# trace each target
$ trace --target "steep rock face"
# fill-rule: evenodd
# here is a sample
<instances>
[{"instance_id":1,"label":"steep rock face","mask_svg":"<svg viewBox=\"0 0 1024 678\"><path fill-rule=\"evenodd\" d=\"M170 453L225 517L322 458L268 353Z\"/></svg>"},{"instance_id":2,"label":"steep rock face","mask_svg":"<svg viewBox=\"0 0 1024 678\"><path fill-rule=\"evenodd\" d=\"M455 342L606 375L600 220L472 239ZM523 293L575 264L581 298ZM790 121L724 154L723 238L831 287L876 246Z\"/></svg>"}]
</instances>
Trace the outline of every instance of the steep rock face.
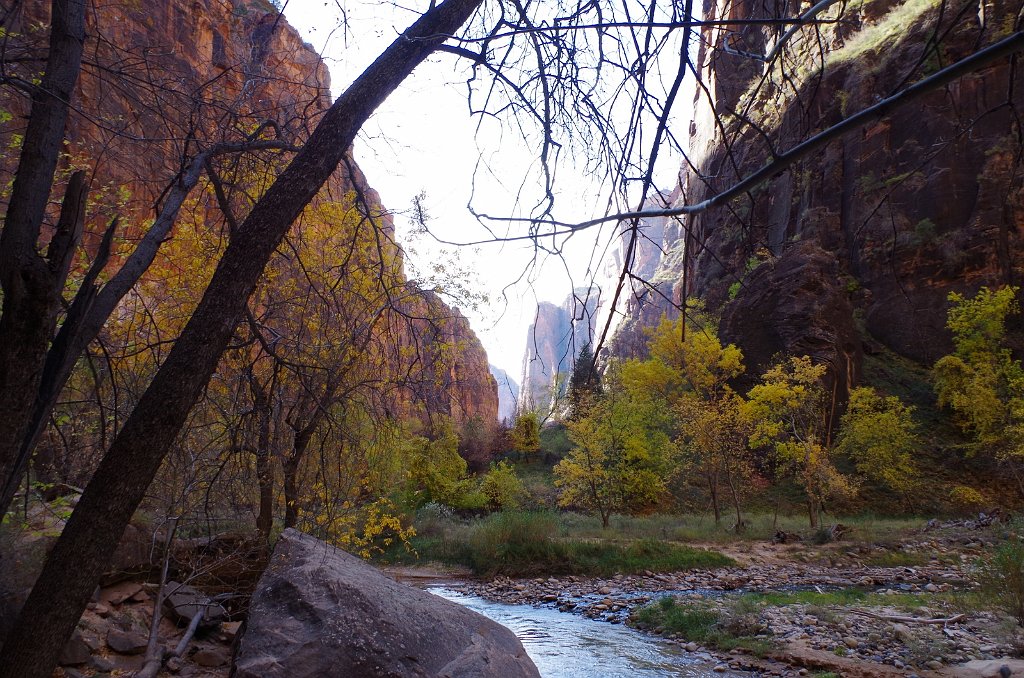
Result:
<instances>
[{"instance_id":1,"label":"steep rock face","mask_svg":"<svg viewBox=\"0 0 1024 678\"><path fill-rule=\"evenodd\" d=\"M316 51L264 0L174 0L167 2L98 3L87 14L87 65L82 71L66 133L67 153L58 172L65 178L72 166L88 168L94 177L84 246L93 253L108 221L118 215L126 242L138 238L172 183L195 154L222 144L237 144L255 136L301 145L331 102L328 71ZM464 316L428 292L402 296L397 309L410 321L396 324L405 344L420 350L399 358L413 365L395 364L395 372L407 376L410 387L397 400L416 403L418 409L450 416L457 424L475 415L490 421L497 419L497 395L484 350ZM324 188L322 195L335 200L355 194L371 216L382 248L401 257L390 216L350 155ZM17 3L8 19L14 38L10 49L38 58L45 54L50 2ZM228 187L263 175L276 159L271 153L218 156L217 166ZM0 125L0 143L11 149L28 111L28 100L9 88L0 93L0 109L13 113L14 121ZM194 189L189 214L205 214L206 226L227 230L212 194ZM0 180L9 181L17 158L11 153L0 165ZM230 200L238 215L249 207L242 197Z\"/></svg>"},{"instance_id":2,"label":"steep rock face","mask_svg":"<svg viewBox=\"0 0 1024 678\"><path fill-rule=\"evenodd\" d=\"M418 368L411 371L410 388L417 403L421 405L428 421L439 414L450 418L457 427L475 417L488 424L498 420L499 403L497 383L490 371L487 355L467 320L457 308L450 308L433 292L423 292L405 307L405 312L415 317L414 328L404 340L412 346Z\"/></svg>"},{"instance_id":3,"label":"steep rock face","mask_svg":"<svg viewBox=\"0 0 1024 678\"><path fill-rule=\"evenodd\" d=\"M507 420L514 417L518 406L518 399L520 390L519 385L506 371L493 365L489 365L492 376L495 378L497 384L499 405L498 410L498 415L500 420Z\"/></svg>"},{"instance_id":4,"label":"steep rock face","mask_svg":"<svg viewBox=\"0 0 1024 678\"><path fill-rule=\"evenodd\" d=\"M545 415L557 407L557 402L562 395L575 358L586 343L593 342L596 318L601 297L599 288L592 288L577 288L560 306L547 302L539 302L534 322L527 332L527 348L524 358L519 400L525 408L538 411Z\"/></svg>"},{"instance_id":5,"label":"steep rock face","mask_svg":"<svg viewBox=\"0 0 1024 678\"><path fill-rule=\"evenodd\" d=\"M644 329L657 323L662 311L658 300L671 307L673 279L664 277L661 272L666 269L666 264L675 254L665 246L678 240L679 221L669 218L660 217L640 219L631 262L627 264L631 274L624 282L624 287L613 309L611 298L629 257L631 230L623 227L617 245L606 259L600 286L605 291L598 312L597 332L602 332L608 324L612 340L605 343L602 354L618 357L631 357L643 353L645 341ZM680 194L677 189L671 193L648 201L647 206L658 207L675 204ZM611 324L607 322L611 313Z\"/></svg>"},{"instance_id":6,"label":"steep rock face","mask_svg":"<svg viewBox=\"0 0 1024 678\"><path fill-rule=\"evenodd\" d=\"M673 296L681 298L684 262L691 266L687 296L705 298L712 309L725 309L725 329L757 362L765 358L763 346L814 347L836 358L829 363L839 384L856 377L859 352L849 348L851 325L904 356L928 363L950 350L952 342L944 326L949 291L972 293L982 285L999 286L1021 280L1021 239L1024 235L1024 196L1019 129L1012 110L1024 104L1024 73L1004 60L968 75L865 128L850 133L727 205L684 220L693 237L690 253L666 257L656 276L673 280ZM717 193L771 160L770 147L778 152L872 104L882 97L1007 35L1020 4L1003 0L985 4L984 11L942 12L932 0L886 1L847 6L841 21L798 33L785 52L786 79L777 65L762 83L763 63L741 53L766 54L784 29L773 27L705 28L700 59L702 79L713 99L701 98L691 130L690 157L694 168L684 171L682 200L692 205ZM703 14L709 19L769 19L800 14L799 3L725 2L706 1ZM778 269L794 273L800 268L793 259L806 256L808 277L798 277L797 297L811 293L807 280L830 281L821 302L812 304L791 298L790 277L775 278L759 270L773 261ZM786 326L766 340L756 322L740 317L752 311ZM670 308L659 301L637 313L648 318ZM670 252L681 251L682 237L665 245ZM736 121L744 117L758 125L764 134ZM821 253L831 253L836 260L825 265ZM832 19L841 10L837 3L827 14ZM933 36L942 36L936 51Z\"/></svg>"},{"instance_id":7,"label":"steep rock face","mask_svg":"<svg viewBox=\"0 0 1024 678\"><path fill-rule=\"evenodd\" d=\"M420 590L392 581L358 558L289 528L280 537L269 565L253 594L246 630L241 639L235 665L238 678L310 678L324 676L359 676L365 678L535 678L540 674L515 635L505 627L462 606Z\"/></svg>"},{"instance_id":8,"label":"steep rock face","mask_svg":"<svg viewBox=\"0 0 1024 678\"><path fill-rule=\"evenodd\" d=\"M861 340L853 320L853 310L838 273L839 263L836 257L811 242L801 242L790 248L778 260L758 266L745 279L745 292L724 308L720 329L722 340L741 343L747 364L767 365L778 355L806 355L827 366L836 393L845 393L857 382L862 357Z\"/></svg>"}]
</instances>

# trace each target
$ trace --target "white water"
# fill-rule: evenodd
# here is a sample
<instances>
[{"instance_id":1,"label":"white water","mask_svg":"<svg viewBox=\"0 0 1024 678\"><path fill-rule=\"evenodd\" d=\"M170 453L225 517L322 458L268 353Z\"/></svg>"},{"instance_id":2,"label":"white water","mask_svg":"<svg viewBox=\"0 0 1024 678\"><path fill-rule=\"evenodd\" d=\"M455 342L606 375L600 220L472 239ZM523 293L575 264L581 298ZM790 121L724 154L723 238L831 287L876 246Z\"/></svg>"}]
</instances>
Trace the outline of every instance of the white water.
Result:
<instances>
[{"instance_id":1,"label":"white water","mask_svg":"<svg viewBox=\"0 0 1024 678\"><path fill-rule=\"evenodd\" d=\"M560 612L555 608L496 603L443 588L429 588L431 593L463 605L507 627L517 635L544 678L659 678L664 677L707 678L711 676L747 676L751 674L733 671L721 673L713 672L712 667L720 663L706 654L685 652L677 644L640 633L626 626L591 620L578 615Z\"/></svg>"}]
</instances>

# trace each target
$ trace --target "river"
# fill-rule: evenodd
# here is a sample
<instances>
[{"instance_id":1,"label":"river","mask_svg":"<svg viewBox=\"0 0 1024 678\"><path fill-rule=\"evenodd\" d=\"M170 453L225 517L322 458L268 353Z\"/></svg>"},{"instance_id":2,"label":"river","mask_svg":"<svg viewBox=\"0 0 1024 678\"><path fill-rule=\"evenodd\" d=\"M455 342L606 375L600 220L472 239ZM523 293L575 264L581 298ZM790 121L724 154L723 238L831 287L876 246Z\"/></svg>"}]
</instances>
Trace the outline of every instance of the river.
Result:
<instances>
[{"instance_id":1,"label":"river","mask_svg":"<svg viewBox=\"0 0 1024 678\"><path fill-rule=\"evenodd\" d=\"M664 677L707 678L714 676L750 676L750 673L733 671L716 672L712 669L720 663L707 654L686 652L675 643L640 633L626 626L596 621L552 608L496 603L441 587L430 587L429 592L463 605L509 628L521 641L544 678L660 678Z\"/></svg>"}]
</instances>

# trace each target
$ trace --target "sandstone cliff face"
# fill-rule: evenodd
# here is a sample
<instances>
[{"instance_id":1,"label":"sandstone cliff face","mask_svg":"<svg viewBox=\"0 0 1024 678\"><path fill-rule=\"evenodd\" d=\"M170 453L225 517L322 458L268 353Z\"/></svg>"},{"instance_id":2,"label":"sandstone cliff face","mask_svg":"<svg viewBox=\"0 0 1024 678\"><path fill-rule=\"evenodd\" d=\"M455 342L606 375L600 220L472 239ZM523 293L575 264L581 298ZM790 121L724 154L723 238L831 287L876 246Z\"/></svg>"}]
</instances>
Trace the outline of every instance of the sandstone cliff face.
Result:
<instances>
[{"instance_id":1,"label":"sandstone cliff face","mask_svg":"<svg viewBox=\"0 0 1024 678\"><path fill-rule=\"evenodd\" d=\"M330 103L329 74L317 52L264 0L170 0L166 2L100 2L89 5L86 54L66 134L68 151L59 172L64 178L75 167L90 169L93 181L84 246L93 253L106 225L115 214L121 217L122 254L128 251L187 162L198 153L220 144L237 144L256 137L301 145ZM463 315L425 291L413 299L399 302L398 311L410 321L397 324L405 343L419 348L406 363L388 366L399 374L406 373L411 386L398 400L417 403L419 409L451 416L457 424L476 415L489 422L497 419L497 393L484 350ZM390 217L350 155L325 187L323 195L335 200L355 194L375 221L375 227L386 256L401 256ZM8 21L12 37L13 64L38 63L45 55L50 2L18 3ZM258 185L276 159L271 153L218 155L217 166L238 215L249 207L244 189ZM0 144L14 148L28 111L28 101L6 89L0 101L0 109L13 113L13 120L0 126ZM207 228L228 231L211 191L195 190L187 208L191 215L204 214ZM9 181L16 157L0 162L1 181Z\"/></svg>"},{"instance_id":2,"label":"sandstone cliff face","mask_svg":"<svg viewBox=\"0 0 1024 678\"><path fill-rule=\"evenodd\" d=\"M518 401L520 390L519 384L504 370L491 364L490 367L491 374L496 381L498 392L498 399L499 403L498 414L500 420L511 420L515 416L518 406Z\"/></svg>"},{"instance_id":3,"label":"sandstone cliff face","mask_svg":"<svg viewBox=\"0 0 1024 678\"><path fill-rule=\"evenodd\" d=\"M631 233L628 228L622 228L618 243L606 259L599 286L604 292L597 313L596 332L602 332L608 323L612 339L602 346L602 356L631 357L643 352L646 340L645 329L657 323L662 311L658 301L672 300L672 280L664 278L662 273L673 254L665 245L678 241L679 222L674 219L659 217L640 220L630 271L637 278L629 277L613 309L611 301L628 256ZM674 204L680 194L676 190L671 193L648 201L647 207L661 207Z\"/></svg>"},{"instance_id":4,"label":"sandstone cliff face","mask_svg":"<svg viewBox=\"0 0 1024 678\"><path fill-rule=\"evenodd\" d=\"M856 130L728 205L684 220L693 235L691 252L682 255L682 238L666 243L667 256L656 276L671 280L673 297L680 298L684 260L692 266L688 296L705 298L711 308L724 309L722 332L745 350L754 371L777 352L810 353L829 363L840 397L857 378L861 355L859 339L871 338L905 356L928 364L952 348L945 326L948 293L1019 282L1022 273L1021 240L1024 235L1024 198L1020 130L1014 113L1024 102L1024 74L1005 60L971 74L864 129ZM760 26L705 29L700 59L702 79L714 98L701 100L691 129L690 152L694 167L683 172L683 200L690 205L713 195L769 161L771 148L782 151L903 87L1009 33L1019 3L998 0L961 13L939 11L940 4L929 0L874 0L830 9L827 17L843 19L799 34L785 53L785 76L777 65L762 84L763 64L738 53L765 54L784 29ZM803 12L799 3L705 2L706 19L766 19ZM650 318L669 306L657 303L634 314ZM740 116L755 122L765 134L737 121Z\"/></svg>"},{"instance_id":5,"label":"sandstone cliff face","mask_svg":"<svg viewBox=\"0 0 1024 678\"><path fill-rule=\"evenodd\" d=\"M540 412L544 416L557 408L558 401L563 394L576 357L584 345L594 340L595 322L600 302L600 291L596 288L577 288L560 306L546 302L539 303L534 322L527 332L527 348L524 358L519 400L524 408Z\"/></svg>"},{"instance_id":6,"label":"sandstone cliff face","mask_svg":"<svg viewBox=\"0 0 1024 678\"><path fill-rule=\"evenodd\" d=\"M448 416L457 427L476 417L488 425L497 421L499 408L497 382L490 372L487 355L467 320L457 308L450 308L433 292L423 292L412 301L404 305L403 312L415 318L413 329L403 339L413 350L406 353L415 357L408 381L416 409L424 413L424 419L431 422L436 415Z\"/></svg>"}]
</instances>

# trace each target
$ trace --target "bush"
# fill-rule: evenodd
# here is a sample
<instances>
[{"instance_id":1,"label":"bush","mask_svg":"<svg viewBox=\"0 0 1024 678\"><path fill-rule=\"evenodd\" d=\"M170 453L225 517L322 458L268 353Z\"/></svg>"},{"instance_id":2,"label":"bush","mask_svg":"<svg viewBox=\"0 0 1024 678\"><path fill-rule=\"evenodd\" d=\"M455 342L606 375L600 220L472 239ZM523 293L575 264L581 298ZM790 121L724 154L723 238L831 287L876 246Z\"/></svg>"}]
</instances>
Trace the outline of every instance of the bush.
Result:
<instances>
[{"instance_id":1,"label":"bush","mask_svg":"<svg viewBox=\"0 0 1024 678\"><path fill-rule=\"evenodd\" d=\"M524 484L516 474L514 468L505 461L501 461L496 464L492 463L489 470L484 476L479 489L486 498L490 508L496 510L512 510L521 508L527 494Z\"/></svg>"},{"instance_id":2,"label":"bush","mask_svg":"<svg viewBox=\"0 0 1024 678\"><path fill-rule=\"evenodd\" d=\"M959 485L953 488L950 492L950 500L958 510L969 512L975 511L986 505L986 501L983 495L976 489L971 487Z\"/></svg>"},{"instance_id":3,"label":"bush","mask_svg":"<svg viewBox=\"0 0 1024 678\"><path fill-rule=\"evenodd\" d=\"M551 537L557 532L557 519L554 514L543 512L504 511L492 515L481 521L472 532L469 539L469 544L473 569L478 572L518 572L536 568L543 571L558 562L557 549Z\"/></svg>"},{"instance_id":4,"label":"bush","mask_svg":"<svg viewBox=\"0 0 1024 678\"><path fill-rule=\"evenodd\" d=\"M1014 538L998 548L989 560L980 564L979 578L983 594L996 606L1012 615L1017 621L1019 625L1024 626L1024 541Z\"/></svg>"}]
</instances>

